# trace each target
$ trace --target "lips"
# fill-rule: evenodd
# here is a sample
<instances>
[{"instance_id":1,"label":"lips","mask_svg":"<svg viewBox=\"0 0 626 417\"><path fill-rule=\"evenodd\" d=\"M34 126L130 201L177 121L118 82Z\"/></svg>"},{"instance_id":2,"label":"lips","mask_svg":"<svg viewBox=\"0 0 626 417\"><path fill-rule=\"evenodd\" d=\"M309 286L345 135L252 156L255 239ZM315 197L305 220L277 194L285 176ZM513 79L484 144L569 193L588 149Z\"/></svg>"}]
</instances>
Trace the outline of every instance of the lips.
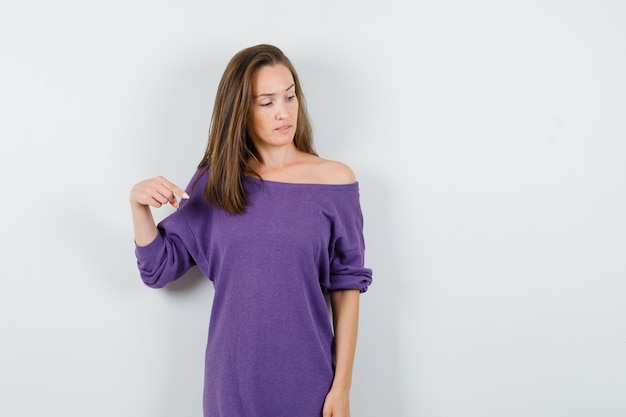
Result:
<instances>
[{"instance_id":1,"label":"lips","mask_svg":"<svg viewBox=\"0 0 626 417\"><path fill-rule=\"evenodd\" d=\"M290 130L292 126L288 124L279 127L274 130L276 130L283 133L286 132Z\"/></svg>"}]
</instances>

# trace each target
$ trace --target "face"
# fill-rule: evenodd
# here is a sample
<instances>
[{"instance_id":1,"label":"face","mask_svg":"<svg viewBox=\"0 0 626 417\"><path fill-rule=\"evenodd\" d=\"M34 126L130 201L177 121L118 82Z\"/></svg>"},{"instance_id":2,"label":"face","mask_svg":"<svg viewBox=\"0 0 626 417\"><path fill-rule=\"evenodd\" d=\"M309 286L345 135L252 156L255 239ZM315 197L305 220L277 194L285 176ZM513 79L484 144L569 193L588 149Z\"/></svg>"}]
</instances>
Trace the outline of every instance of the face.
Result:
<instances>
[{"instance_id":1,"label":"face","mask_svg":"<svg viewBox=\"0 0 626 417\"><path fill-rule=\"evenodd\" d=\"M288 68L282 65L260 67L252 78L252 90L253 100L251 105L248 131L257 149L261 147L283 146L293 142L297 124L298 104L293 76Z\"/></svg>"}]
</instances>

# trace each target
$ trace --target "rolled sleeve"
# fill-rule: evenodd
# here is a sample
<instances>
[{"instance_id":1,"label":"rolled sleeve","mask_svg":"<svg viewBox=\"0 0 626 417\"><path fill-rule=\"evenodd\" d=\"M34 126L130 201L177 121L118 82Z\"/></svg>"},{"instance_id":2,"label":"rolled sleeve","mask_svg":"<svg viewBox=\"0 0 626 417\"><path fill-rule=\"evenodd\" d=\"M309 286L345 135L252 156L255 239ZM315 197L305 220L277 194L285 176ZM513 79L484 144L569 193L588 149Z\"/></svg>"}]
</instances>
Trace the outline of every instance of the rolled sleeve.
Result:
<instances>
[{"instance_id":1,"label":"rolled sleeve","mask_svg":"<svg viewBox=\"0 0 626 417\"><path fill-rule=\"evenodd\" d=\"M176 280L195 264L194 260L188 250L183 238L185 231L185 220L182 213L176 212L159 224L158 229L159 233L153 241L145 246L135 246L135 253L141 278L146 285L153 288L160 288Z\"/></svg>"}]
</instances>

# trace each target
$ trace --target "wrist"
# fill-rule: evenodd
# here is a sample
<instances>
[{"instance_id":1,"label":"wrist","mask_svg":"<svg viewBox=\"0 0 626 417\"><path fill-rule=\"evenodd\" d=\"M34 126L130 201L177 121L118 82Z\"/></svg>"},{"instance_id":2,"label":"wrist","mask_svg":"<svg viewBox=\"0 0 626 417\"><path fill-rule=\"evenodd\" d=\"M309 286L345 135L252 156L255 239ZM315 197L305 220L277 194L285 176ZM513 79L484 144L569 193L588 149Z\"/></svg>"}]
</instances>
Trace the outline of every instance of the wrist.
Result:
<instances>
[{"instance_id":1,"label":"wrist","mask_svg":"<svg viewBox=\"0 0 626 417\"><path fill-rule=\"evenodd\" d=\"M331 386L331 391L340 392L346 394L350 393L351 385L351 381L348 381L344 379L339 378L338 380L336 377Z\"/></svg>"},{"instance_id":2,"label":"wrist","mask_svg":"<svg viewBox=\"0 0 626 417\"><path fill-rule=\"evenodd\" d=\"M131 196L130 200L131 210L144 210L149 209L149 206L138 202L134 199Z\"/></svg>"}]
</instances>

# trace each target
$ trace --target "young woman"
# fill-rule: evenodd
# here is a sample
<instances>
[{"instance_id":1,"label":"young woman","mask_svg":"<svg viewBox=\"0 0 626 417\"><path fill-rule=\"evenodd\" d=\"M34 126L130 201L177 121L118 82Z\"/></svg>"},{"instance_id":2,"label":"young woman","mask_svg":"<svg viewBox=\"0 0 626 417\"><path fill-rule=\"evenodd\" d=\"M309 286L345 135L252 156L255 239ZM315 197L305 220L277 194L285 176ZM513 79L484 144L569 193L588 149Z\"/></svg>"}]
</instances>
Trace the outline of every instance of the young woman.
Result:
<instances>
[{"instance_id":1,"label":"young woman","mask_svg":"<svg viewBox=\"0 0 626 417\"><path fill-rule=\"evenodd\" d=\"M220 82L214 108L206 152L186 191L162 177L141 181L132 188L130 199L133 217L137 260L142 279L149 287L162 287L178 278L195 264L214 284L215 289L206 354L204 401L204 416L209 417L349 417L349 394L357 335L359 296L371 283L371 270L364 267L364 246L358 188L353 172L345 165L318 157L313 149L311 128L297 74L287 57L275 46L259 45L242 50L231 59ZM156 226L149 207L159 207L169 203L178 209ZM332 310L332 325L327 308L328 299Z\"/></svg>"}]
</instances>

